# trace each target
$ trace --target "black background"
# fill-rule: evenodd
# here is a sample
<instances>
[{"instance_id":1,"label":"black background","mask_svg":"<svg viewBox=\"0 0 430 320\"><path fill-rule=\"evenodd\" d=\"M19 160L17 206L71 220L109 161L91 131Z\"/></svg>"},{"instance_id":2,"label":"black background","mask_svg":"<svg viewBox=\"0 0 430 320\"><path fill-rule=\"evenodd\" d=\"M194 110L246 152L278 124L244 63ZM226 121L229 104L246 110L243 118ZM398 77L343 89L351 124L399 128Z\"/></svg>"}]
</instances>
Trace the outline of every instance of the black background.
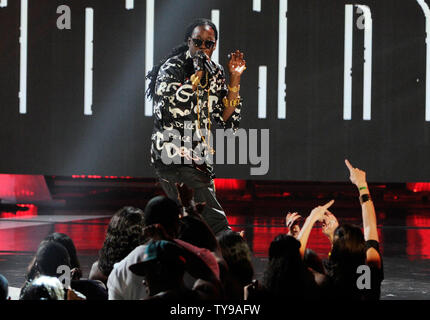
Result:
<instances>
[{"instance_id":1,"label":"black background","mask_svg":"<svg viewBox=\"0 0 430 320\"><path fill-rule=\"evenodd\" d=\"M242 128L270 129L270 169L266 176L250 176L250 165L216 165L217 177L258 179L320 181L345 181L346 170L343 159L348 158L353 164L368 171L368 181L387 182L425 181L430 179L429 151L430 123L425 121L425 17L416 1L397 0L359 1L371 8L373 23L372 120L362 121L363 32L354 26L352 120L343 120L344 28L346 1L288 0L288 42L286 80L287 117L281 120L277 118L278 48L278 1L262 0L262 12L252 12L252 0L231 1L155 0L155 61L159 60L183 40L185 28L195 17L210 17L212 9L220 9L220 61L225 67L228 53L236 49L245 52L248 67L242 79L241 94L244 100ZM144 0L135 0L135 10L125 10L125 0L69 0L29 0L28 79L27 115L19 115L19 42L20 0L9 0L7 8L0 8L0 173L60 175L87 174L146 177L154 176L149 159L152 118L144 116L144 85L146 8ZM85 7L94 7L94 83L93 116L83 115ZM267 119L257 119L258 65L268 66ZM64 4L71 6L72 30L57 30L57 7Z\"/></svg>"}]
</instances>

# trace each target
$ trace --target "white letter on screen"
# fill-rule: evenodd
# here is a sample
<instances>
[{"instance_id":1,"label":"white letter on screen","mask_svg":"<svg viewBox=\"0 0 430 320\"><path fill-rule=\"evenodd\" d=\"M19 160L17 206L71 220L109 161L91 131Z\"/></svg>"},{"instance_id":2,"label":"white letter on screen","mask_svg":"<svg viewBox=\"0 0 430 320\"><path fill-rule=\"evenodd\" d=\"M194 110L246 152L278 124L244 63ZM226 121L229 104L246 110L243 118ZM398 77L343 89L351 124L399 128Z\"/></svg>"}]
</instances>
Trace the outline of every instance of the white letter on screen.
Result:
<instances>
[{"instance_id":1,"label":"white letter on screen","mask_svg":"<svg viewBox=\"0 0 430 320\"><path fill-rule=\"evenodd\" d=\"M92 8L86 8L85 11L86 16L85 33L85 89L84 96L84 115L92 115L93 83L93 42L94 20L94 12Z\"/></svg>"},{"instance_id":2,"label":"white letter on screen","mask_svg":"<svg viewBox=\"0 0 430 320\"><path fill-rule=\"evenodd\" d=\"M126 8L127 10L131 10L134 9L134 0L126 0Z\"/></svg>"},{"instance_id":3,"label":"white letter on screen","mask_svg":"<svg viewBox=\"0 0 430 320\"><path fill-rule=\"evenodd\" d=\"M371 120L371 104L372 82L372 34L373 26L371 12L369 7L364 5L355 5L363 11L364 15L364 56L363 89L363 120Z\"/></svg>"},{"instance_id":4,"label":"white letter on screen","mask_svg":"<svg viewBox=\"0 0 430 320\"><path fill-rule=\"evenodd\" d=\"M154 0L146 0L146 30L145 53L145 76L153 68L154 40ZM146 97L146 91L149 85L149 80L145 80L145 116L152 116L152 103L150 99Z\"/></svg>"},{"instance_id":5,"label":"white letter on screen","mask_svg":"<svg viewBox=\"0 0 430 320\"><path fill-rule=\"evenodd\" d=\"M261 12L261 0L253 0L253 11L260 12Z\"/></svg>"},{"instance_id":6,"label":"white letter on screen","mask_svg":"<svg viewBox=\"0 0 430 320\"><path fill-rule=\"evenodd\" d=\"M345 5L345 29L344 52L344 101L343 120L351 120L351 114L352 92L352 58L353 36L353 5Z\"/></svg>"},{"instance_id":7,"label":"white letter on screen","mask_svg":"<svg viewBox=\"0 0 430 320\"><path fill-rule=\"evenodd\" d=\"M19 108L20 114L27 114L27 55L28 51L27 47L28 41L28 0L21 0L21 12L20 41L20 82L19 101L20 99Z\"/></svg>"},{"instance_id":8,"label":"white letter on screen","mask_svg":"<svg viewBox=\"0 0 430 320\"><path fill-rule=\"evenodd\" d=\"M279 39L278 43L279 47L278 58L278 119L286 119L286 87L285 78L287 63L287 20L288 0L279 0Z\"/></svg>"},{"instance_id":9,"label":"white letter on screen","mask_svg":"<svg viewBox=\"0 0 430 320\"><path fill-rule=\"evenodd\" d=\"M215 51L213 52L212 59L214 62L218 63L219 59L219 55L220 37L220 10L212 10L211 13L211 19L212 21L215 25L218 31L218 36L217 45Z\"/></svg>"},{"instance_id":10,"label":"white letter on screen","mask_svg":"<svg viewBox=\"0 0 430 320\"><path fill-rule=\"evenodd\" d=\"M267 108L266 104L267 98L267 66L259 66L258 85L258 118L263 119L261 118L266 118L267 114Z\"/></svg>"},{"instance_id":11,"label":"white letter on screen","mask_svg":"<svg viewBox=\"0 0 430 320\"><path fill-rule=\"evenodd\" d=\"M429 44L430 38L430 11L429 7L425 1L423 0L417 0L418 3L421 7L424 13L426 24L425 22L426 37L425 41L426 45L426 90L425 113L425 121L430 121L430 78L429 80L430 72L430 49Z\"/></svg>"}]
</instances>

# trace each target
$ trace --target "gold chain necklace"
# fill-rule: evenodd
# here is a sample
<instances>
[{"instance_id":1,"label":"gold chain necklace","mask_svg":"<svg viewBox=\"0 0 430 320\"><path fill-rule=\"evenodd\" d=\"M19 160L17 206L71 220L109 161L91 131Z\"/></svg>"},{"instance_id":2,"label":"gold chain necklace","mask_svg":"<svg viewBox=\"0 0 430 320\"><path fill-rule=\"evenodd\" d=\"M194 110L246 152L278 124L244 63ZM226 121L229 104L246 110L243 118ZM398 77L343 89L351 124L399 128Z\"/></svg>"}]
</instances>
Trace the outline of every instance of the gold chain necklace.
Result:
<instances>
[{"instance_id":1,"label":"gold chain necklace","mask_svg":"<svg viewBox=\"0 0 430 320\"><path fill-rule=\"evenodd\" d=\"M198 124L197 124L200 135L201 136L204 143L207 147L209 151L212 155L216 152L215 151L210 145L211 126L210 111L210 86L208 86L209 80L208 78L208 74L206 73L206 85L201 87L202 89L206 88L207 85L208 87L208 103L207 101L208 114L207 119L208 117L208 142L206 142L206 140L203 134L202 133L200 123L200 110L199 89L199 84L197 87L197 112Z\"/></svg>"}]
</instances>

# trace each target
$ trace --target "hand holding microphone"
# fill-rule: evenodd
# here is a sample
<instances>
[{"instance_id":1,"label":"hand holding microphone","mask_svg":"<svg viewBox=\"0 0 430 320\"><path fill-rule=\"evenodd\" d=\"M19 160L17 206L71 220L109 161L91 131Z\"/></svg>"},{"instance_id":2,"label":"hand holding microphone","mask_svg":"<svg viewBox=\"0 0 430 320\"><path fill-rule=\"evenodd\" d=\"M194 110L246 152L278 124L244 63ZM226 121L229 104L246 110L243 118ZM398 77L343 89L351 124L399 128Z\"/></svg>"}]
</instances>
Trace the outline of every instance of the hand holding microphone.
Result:
<instances>
[{"instance_id":1,"label":"hand holding microphone","mask_svg":"<svg viewBox=\"0 0 430 320\"><path fill-rule=\"evenodd\" d=\"M193 63L194 69L196 72L199 71L204 71L205 69L204 62L206 58L205 54L203 52L199 51L194 55L193 59Z\"/></svg>"},{"instance_id":2,"label":"hand holding microphone","mask_svg":"<svg viewBox=\"0 0 430 320\"><path fill-rule=\"evenodd\" d=\"M195 71L206 71L212 76L216 74L216 67L211 61L206 54L202 51L197 51L193 59L193 63Z\"/></svg>"}]
</instances>

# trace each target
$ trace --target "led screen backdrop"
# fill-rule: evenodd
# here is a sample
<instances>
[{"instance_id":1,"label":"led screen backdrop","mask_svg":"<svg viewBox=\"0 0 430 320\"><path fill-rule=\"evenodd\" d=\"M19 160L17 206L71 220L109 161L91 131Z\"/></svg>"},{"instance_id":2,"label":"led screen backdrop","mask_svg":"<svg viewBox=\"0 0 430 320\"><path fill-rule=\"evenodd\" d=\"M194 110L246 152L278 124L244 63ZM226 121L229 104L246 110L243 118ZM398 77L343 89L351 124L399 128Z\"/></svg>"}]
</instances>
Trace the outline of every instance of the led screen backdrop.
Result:
<instances>
[{"instance_id":1,"label":"led screen backdrop","mask_svg":"<svg viewBox=\"0 0 430 320\"><path fill-rule=\"evenodd\" d=\"M269 130L268 173L252 177L249 170L262 164L252 165L248 155L248 165L216 165L217 176L252 179L343 181L348 178L343 160L346 156L355 165L366 170L370 181L387 182L421 181L430 179L430 90L426 90L430 48L426 47L426 27L430 29L430 11L425 0L332 1L290 0L197 1L191 0L97 0L92 1L74 0L0 0L0 173L63 175L86 174L150 177L154 175L149 160L150 138L152 127L151 109L145 103L145 72L152 63L158 61L183 40L186 25L197 17L212 18L220 28L217 60L225 66L228 53L237 48L245 52L247 67L242 79L240 95L244 98L242 128L256 129L259 142L264 128Z\"/></svg>"}]
</instances>

